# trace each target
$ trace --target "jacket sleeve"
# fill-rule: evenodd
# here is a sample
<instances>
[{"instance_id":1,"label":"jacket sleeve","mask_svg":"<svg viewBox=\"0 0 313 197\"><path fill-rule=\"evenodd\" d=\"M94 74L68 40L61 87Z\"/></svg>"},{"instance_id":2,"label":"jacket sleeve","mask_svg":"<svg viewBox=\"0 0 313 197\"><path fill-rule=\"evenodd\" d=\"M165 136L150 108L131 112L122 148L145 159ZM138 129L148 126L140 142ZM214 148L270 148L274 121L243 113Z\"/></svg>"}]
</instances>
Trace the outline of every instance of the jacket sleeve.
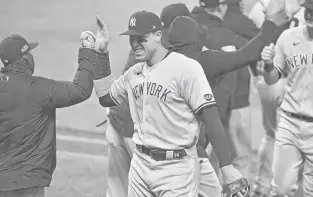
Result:
<instances>
[{"instance_id":1,"label":"jacket sleeve","mask_svg":"<svg viewBox=\"0 0 313 197\"><path fill-rule=\"evenodd\" d=\"M243 37L249 40L250 40L256 36L260 31L260 30L251 19L250 19L244 15L238 15L237 18L235 14L234 18L227 20L225 20L225 25L238 34Z\"/></svg>"},{"instance_id":2,"label":"jacket sleeve","mask_svg":"<svg viewBox=\"0 0 313 197\"><path fill-rule=\"evenodd\" d=\"M235 49L239 49L245 45L249 40L234 32L230 30L229 31L229 36L226 37L230 39L229 40L228 42L234 46L237 48Z\"/></svg>"},{"instance_id":3,"label":"jacket sleeve","mask_svg":"<svg viewBox=\"0 0 313 197\"><path fill-rule=\"evenodd\" d=\"M84 101L90 97L92 92L93 86L93 82L94 68L96 63L96 59L97 55L95 50L84 48L79 49L78 67L77 71L74 77L73 81L61 81L51 80L49 84L47 106L55 108L59 108L71 106L79 103Z\"/></svg>"},{"instance_id":4,"label":"jacket sleeve","mask_svg":"<svg viewBox=\"0 0 313 197\"><path fill-rule=\"evenodd\" d=\"M224 52L220 51L212 50L203 51L198 59L203 68L208 80L210 80L222 74L230 72L247 65L250 63L258 60L261 52L266 45L270 42L273 37L273 33L276 29L276 25L270 21L266 21L263 26L261 31L258 35L237 51L229 52Z\"/></svg>"}]
</instances>

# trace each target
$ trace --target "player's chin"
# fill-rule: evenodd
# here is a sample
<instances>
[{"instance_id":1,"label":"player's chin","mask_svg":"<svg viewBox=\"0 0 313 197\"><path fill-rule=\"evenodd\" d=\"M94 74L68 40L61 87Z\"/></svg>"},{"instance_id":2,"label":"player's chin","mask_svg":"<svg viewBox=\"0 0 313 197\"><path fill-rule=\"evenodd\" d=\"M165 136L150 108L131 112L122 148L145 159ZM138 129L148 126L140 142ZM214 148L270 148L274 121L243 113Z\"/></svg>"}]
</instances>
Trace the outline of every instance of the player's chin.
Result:
<instances>
[{"instance_id":1,"label":"player's chin","mask_svg":"<svg viewBox=\"0 0 313 197\"><path fill-rule=\"evenodd\" d=\"M140 52L142 53L136 53L135 56L137 61L146 61L147 60L147 56L145 52Z\"/></svg>"}]
</instances>

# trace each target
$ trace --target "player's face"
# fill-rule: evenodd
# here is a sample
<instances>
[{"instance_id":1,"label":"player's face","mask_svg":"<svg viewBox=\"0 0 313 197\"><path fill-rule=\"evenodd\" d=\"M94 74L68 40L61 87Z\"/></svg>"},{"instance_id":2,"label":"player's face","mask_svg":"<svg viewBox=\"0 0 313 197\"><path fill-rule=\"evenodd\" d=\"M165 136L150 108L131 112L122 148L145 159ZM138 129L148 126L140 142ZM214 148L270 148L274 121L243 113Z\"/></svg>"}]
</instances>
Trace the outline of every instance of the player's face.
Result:
<instances>
[{"instance_id":1,"label":"player's face","mask_svg":"<svg viewBox=\"0 0 313 197\"><path fill-rule=\"evenodd\" d=\"M304 17L306 22L306 24L310 37L313 38L313 10L307 9L305 9Z\"/></svg>"},{"instance_id":2,"label":"player's face","mask_svg":"<svg viewBox=\"0 0 313 197\"><path fill-rule=\"evenodd\" d=\"M153 56L156 50L158 45L158 41L159 33L157 32L153 33L149 33L144 35L138 36L130 36L130 44L132 48L132 49L135 53L136 59L140 61L146 61L150 60Z\"/></svg>"},{"instance_id":3,"label":"player's face","mask_svg":"<svg viewBox=\"0 0 313 197\"><path fill-rule=\"evenodd\" d=\"M285 0L285 9L288 16L289 17L291 18L301 7L301 0Z\"/></svg>"}]
</instances>

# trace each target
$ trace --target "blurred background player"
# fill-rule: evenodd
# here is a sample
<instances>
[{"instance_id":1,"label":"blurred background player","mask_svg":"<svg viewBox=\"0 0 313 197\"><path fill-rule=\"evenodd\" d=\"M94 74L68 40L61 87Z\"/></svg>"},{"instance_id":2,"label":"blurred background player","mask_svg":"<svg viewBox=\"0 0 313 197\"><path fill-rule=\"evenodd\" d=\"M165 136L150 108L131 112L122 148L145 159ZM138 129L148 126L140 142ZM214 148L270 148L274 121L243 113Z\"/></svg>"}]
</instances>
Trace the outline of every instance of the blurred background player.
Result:
<instances>
[{"instance_id":1,"label":"blurred background player","mask_svg":"<svg viewBox=\"0 0 313 197\"><path fill-rule=\"evenodd\" d=\"M245 151L240 147L249 143L249 139L244 142L238 142L237 131L238 126L234 122L231 126L230 119L233 109L236 109L237 105L235 102L241 101L240 106L246 106L242 102L248 103L248 98L239 98L239 92L242 96L242 91L236 90L237 87L242 85L238 80L244 80L246 77L249 82L249 72L247 67L244 67L236 71L226 74L210 81L214 94L216 98L220 116L223 124L224 129L232 143L232 157L234 166L247 176L248 174L243 166L248 166L248 158L244 154L239 152ZM225 26L224 18L229 8L227 2L231 0L222 1L224 0L200 0L200 7L195 7L192 12L195 19L202 25L207 26L207 31L206 38L204 42L206 47L209 49L233 51L242 47L248 40L237 34L229 28ZM211 159L218 173L218 168L216 164L216 158L213 154ZM250 122L246 120L244 122L240 119L241 124L246 124ZM248 97L248 92L245 92L245 97ZM245 82L243 87L244 89L247 83ZM245 157L245 161L240 158Z\"/></svg>"},{"instance_id":2,"label":"blurred background player","mask_svg":"<svg viewBox=\"0 0 313 197\"><path fill-rule=\"evenodd\" d=\"M276 128L277 130L277 125L280 115L280 111L279 107L281 103L284 93L284 86L286 82L286 78L282 77L276 84L271 85L267 85L263 78L264 66L264 62L260 61L258 65L258 69L257 74L254 81L255 87L257 88L261 103L262 113L263 126L265 130L265 134L262 139L261 143L258 150L257 166L256 177L254 185L252 188L252 197L258 197L265 196L269 194L271 187L270 181L272 178L272 164L274 147ZM291 17L290 21L280 28L282 33L286 29L296 27L304 23L304 8L300 6L300 1L296 1L286 0L287 14ZM255 22L257 26L264 21L264 14L262 10L268 6L269 0L263 0L257 2L252 10L250 14L251 19ZM254 12L258 9L262 11L256 15ZM303 14L301 17L301 11ZM292 10L289 8L293 8Z\"/></svg>"},{"instance_id":3,"label":"blurred background player","mask_svg":"<svg viewBox=\"0 0 313 197\"><path fill-rule=\"evenodd\" d=\"M278 127L274 149L272 172L273 171L272 189L271 196L294 196L298 186L298 175L303 163L303 196L313 196L313 178L312 180L313 172L313 156L313 146L312 142L313 136L313 129L312 88L312 65L313 11L313 0L308 0L301 4L305 7L304 16L306 25L293 28L284 31L277 41L275 48L273 44L263 49L262 58L266 63L265 67L264 78L268 84L274 84L282 77L287 77L286 90L284 98L281 105L281 116Z\"/></svg>"}]
</instances>

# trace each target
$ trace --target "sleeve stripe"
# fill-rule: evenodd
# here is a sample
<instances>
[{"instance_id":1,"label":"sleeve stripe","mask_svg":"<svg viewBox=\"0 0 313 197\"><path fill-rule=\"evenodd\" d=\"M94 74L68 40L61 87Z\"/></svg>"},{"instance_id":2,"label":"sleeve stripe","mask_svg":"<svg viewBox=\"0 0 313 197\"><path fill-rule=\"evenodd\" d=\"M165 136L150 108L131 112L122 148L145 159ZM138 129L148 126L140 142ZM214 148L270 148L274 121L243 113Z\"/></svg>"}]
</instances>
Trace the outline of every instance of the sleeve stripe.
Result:
<instances>
[{"instance_id":1,"label":"sleeve stripe","mask_svg":"<svg viewBox=\"0 0 313 197\"><path fill-rule=\"evenodd\" d=\"M204 103L197 108L194 112L196 114L204 108L207 107L211 106L215 106L216 104L217 103L213 100L214 101L206 102Z\"/></svg>"},{"instance_id":2,"label":"sleeve stripe","mask_svg":"<svg viewBox=\"0 0 313 197\"><path fill-rule=\"evenodd\" d=\"M274 64L274 67L284 76L286 76L286 72L285 74L284 72L278 65Z\"/></svg>"},{"instance_id":3,"label":"sleeve stripe","mask_svg":"<svg viewBox=\"0 0 313 197\"><path fill-rule=\"evenodd\" d=\"M111 98L116 105L120 105L119 104L112 94L111 91L112 90L109 90L109 94Z\"/></svg>"}]
</instances>

